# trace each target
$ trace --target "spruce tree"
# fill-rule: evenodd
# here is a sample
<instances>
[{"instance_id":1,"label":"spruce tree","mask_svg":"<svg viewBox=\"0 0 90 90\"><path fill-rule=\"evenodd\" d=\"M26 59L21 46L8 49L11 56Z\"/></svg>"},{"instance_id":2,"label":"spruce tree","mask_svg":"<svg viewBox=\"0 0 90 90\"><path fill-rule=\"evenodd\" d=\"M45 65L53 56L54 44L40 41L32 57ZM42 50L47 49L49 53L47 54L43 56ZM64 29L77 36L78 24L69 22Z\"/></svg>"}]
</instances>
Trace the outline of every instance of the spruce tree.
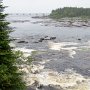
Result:
<instances>
[{"instance_id":1,"label":"spruce tree","mask_svg":"<svg viewBox=\"0 0 90 90\"><path fill-rule=\"evenodd\" d=\"M1 0L0 1L0 90L24 90L24 84L21 79L21 75L22 74L18 73L18 70L15 64L16 63L16 59L17 59L12 50L11 49L11 48L9 44L10 43L9 34L11 31L8 25L9 25L9 23L5 21L6 14L3 13L4 8L2 3Z\"/></svg>"}]
</instances>

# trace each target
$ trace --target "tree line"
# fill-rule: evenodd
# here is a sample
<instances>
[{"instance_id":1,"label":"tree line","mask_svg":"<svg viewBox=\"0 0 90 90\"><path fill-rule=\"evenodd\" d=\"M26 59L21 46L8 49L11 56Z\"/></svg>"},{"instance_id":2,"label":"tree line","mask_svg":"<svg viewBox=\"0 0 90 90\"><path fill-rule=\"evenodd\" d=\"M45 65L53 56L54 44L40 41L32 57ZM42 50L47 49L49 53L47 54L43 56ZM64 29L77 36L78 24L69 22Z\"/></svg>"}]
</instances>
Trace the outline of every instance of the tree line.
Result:
<instances>
[{"instance_id":1,"label":"tree line","mask_svg":"<svg viewBox=\"0 0 90 90\"><path fill-rule=\"evenodd\" d=\"M23 81L22 82L21 74L22 73L18 72L18 68L16 67L16 63L17 57L13 52L9 44L11 40L10 39L9 34L12 30L11 31L8 25L9 25L9 22L5 21L5 16L6 18L7 14L4 14L3 11L5 7L3 5L1 0L0 1L0 90L23 90L25 89L25 85Z\"/></svg>"},{"instance_id":2,"label":"tree line","mask_svg":"<svg viewBox=\"0 0 90 90\"><path fill-rule=\"evenodd\" d=\"M65 7L63 8L59 8L55 10L52 10L51 14L49 16L52 18L57 18L55 19L68 17L70 18L75 17L79 17L83 18L81 17L90 18L90 8L84 8L70 7Z\"/></svg>"}]
</instances>

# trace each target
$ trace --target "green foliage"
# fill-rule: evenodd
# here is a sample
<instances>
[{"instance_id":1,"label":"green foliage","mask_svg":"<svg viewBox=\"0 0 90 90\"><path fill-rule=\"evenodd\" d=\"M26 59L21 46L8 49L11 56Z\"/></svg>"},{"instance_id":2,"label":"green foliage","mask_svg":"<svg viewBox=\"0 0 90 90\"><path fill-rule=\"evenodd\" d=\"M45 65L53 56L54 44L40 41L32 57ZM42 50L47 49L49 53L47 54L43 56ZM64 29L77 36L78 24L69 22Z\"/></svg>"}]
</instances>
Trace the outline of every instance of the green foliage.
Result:
<instances>
[{"instance_id":1,"label":"green foliage","mask_svg":"<svg viewBox=\"0 0 90 90\"><path fill-rule=\"evenodd\" d=\"M28 56L27 59L28 64L32 64L30 63L35 60L32 56Z\"/></svg>"},{"instance_id":2,"label":"green foliage","mask_svg":"<svg viewBox=\"0 0 90 90\"><path fill-rule=\"evenodd\" d=\"M70 18L75 17L87 18L85 17L90 18L90 8L84 8L70 7L63 7L65 8L60 8L52 11L52 13L50 15L51 18L56 18L56 19L68 17Z\"/></svg>"},{"instance_id":3,"label":"green foliage","mask_svg":"<svg viewBox=\"0 0 90 90\"><path fill-rule=\"evenodd\" d=\"M18 51L15 52L15 53L17 57L18 58L23 56L23 52L22 52L18 50Z\"/></svg>"},{"instance_id":4,"label":"green foliage","mask_svg":"<svg viewBox=\"0 0 90 90\"><path fill-rule=\"evenodd\" d=\"M22 73L18 73L18 70L16 66L15 67L17 57L15 55L12 51L10 46L9 45L10 41L9 38L9 34L11 31L8 26L9 23L5 21L6 14L4 14L2 13L4 8L0 0L0 90L24 90L25 85L23 81L22 83L21 74Z\"/></svg>"}]
</instances>

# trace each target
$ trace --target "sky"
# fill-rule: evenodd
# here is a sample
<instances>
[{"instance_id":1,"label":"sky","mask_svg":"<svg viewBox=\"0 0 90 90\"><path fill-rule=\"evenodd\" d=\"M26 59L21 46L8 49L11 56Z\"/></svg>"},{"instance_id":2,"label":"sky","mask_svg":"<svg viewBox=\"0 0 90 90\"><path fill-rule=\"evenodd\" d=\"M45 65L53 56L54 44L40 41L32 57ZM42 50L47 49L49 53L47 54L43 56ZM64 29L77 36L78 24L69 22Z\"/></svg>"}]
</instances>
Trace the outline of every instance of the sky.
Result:
<instances>
[{"instance_id":1,"label":"sky","mask_svg":"<svg viewBox=\"0 0 90 90\"><path fill-rule=\"evenodd\" d=\"M56 9L62 7L85 7L85 8L89 7L90 9L90 0L3 0L3 2L5 6L10 6L4 10L6 11L4 12L9 13L49 13L54 9Z\"/></svg>"}]
</instances>

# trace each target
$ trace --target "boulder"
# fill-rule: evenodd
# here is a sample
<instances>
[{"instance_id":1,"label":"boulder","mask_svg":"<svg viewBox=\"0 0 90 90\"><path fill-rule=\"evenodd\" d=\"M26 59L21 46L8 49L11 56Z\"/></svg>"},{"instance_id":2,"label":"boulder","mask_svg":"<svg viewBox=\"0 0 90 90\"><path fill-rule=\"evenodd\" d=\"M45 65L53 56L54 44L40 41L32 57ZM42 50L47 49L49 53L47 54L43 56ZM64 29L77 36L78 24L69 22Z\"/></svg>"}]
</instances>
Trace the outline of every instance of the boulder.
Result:
<instances>
[{"instance_id":1,"label":"boulder","mask_svg":"<svg viewBox=\"0 0 90 90\"><path fill-rule=\"evenodd\" d=\"M49 37L47 36L43 37L45 38Z\"/></svg>"},{"instance_id":2,"label":"boulder","mask_svg":"<svg viewBox=\"0 0 90 90\"><path fill-rule=\"evenodd\" d=\"M38 41L34 41L33 43L40 43Z\"/></svg>"},{"instance_id":3,"label":"boulder","mask_svg":"<svg viewBox=\"0 0 90 90\"><path fill-rule=\"evenodd\" d=\"M41 38L37 41L33 42L36 43L43 42L45 40L53 40L57 38L55 37L50 37L46 36L42 38Z\"/></svg>"},{"instance_id":4,"label":"boulder","mask_svg":"<svg viewBox=\"0 0 90 90\"><path fill-rule=\"evenodd\" d=\"M46 38L43 39L45 40L50 40L50 37L46 37Z\"/></svg>"},{"instance_id":5,"label":"boulder","mask_svg":"<svg viewBox=\"0 0 90 90\"><path fill-rule=\"evenodd\" d=\"M82 41L80 40L82 39L78 38L79 41Z\"/></svg>"},{"instance_id":6,"label":"boulder","mask_svg":"<svg viewBox=\"0 0 90 90\"><path fill-rule=\"evenodd\" d=\"M42 89L44 86L41 84L37 86L38 89Z\"/></svg>"},{"instance_id":7,"label":"boulder","mask_svg":"<svg viewBox=\"0 0 90 90\"><path fill-rule=\"evenodd\" d=\"M46 39L43 38L41 38L40 37L39 42L41 42Z\"/></svg>"},{"instance_id":8,"label":"boulder","mask_svg":"<svg viewBox=\"0 0 90 90\"><path fill-rule=\"evenodd\" d=\"M56 37L50 37L50 40L52 40L56 39Z\"/></svg>"}]
</instances>

